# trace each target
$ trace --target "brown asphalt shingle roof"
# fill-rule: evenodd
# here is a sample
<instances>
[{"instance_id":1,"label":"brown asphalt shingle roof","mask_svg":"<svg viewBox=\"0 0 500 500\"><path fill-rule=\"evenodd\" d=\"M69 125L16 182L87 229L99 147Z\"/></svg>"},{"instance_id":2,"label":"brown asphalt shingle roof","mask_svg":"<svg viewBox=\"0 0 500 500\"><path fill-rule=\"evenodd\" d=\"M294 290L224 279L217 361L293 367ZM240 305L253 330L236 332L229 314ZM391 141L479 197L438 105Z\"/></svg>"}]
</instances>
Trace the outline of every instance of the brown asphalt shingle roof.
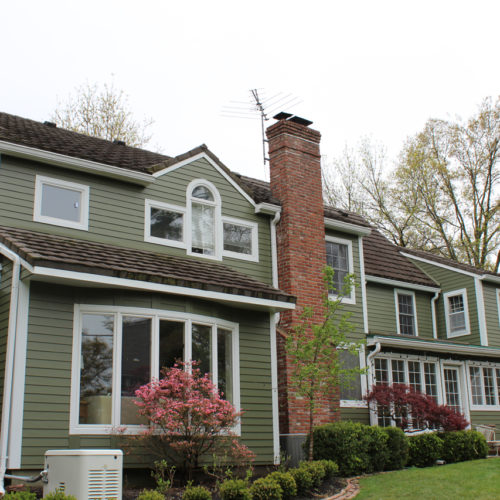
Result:
<instances>
[{"instance_id":1,"label":"brown asphalt shingle roof","mask_svg":"<svg viewBox=\"0 0 500 500\"><path fill-rule=\"evenodd\" d=\"M224 265L121 247L41 233L23 229L0 226L0 241L31 265L103 275L225 293L288 302L295 302L293 297L264 283L255 280Z\"/></svg>"}]
</instances>

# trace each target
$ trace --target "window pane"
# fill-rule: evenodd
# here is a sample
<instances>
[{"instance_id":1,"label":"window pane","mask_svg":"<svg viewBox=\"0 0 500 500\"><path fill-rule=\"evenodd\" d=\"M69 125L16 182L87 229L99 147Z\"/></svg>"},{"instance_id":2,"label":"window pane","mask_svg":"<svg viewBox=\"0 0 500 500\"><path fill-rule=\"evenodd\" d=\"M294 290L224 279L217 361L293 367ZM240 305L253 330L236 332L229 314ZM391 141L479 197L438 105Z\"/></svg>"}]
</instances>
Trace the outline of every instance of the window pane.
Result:
<instances>
[{"instance_id":1,"label":"window pane","mask_svg":"<svg viewBox=\"0 0 500 500\"><path fill-rule=\"evenodd\" d=\"M408 294L398 294L398 307L399 319L400 333L407 335L415 335L415 324L414 311L413 296Z\"/></svg>"},{"instance_id":2,"label":"window pane","mask_svg":"<svg viewBox=\"0 0 500 500\"><path fill-rule=\"evenodd\" d=\"M177 362L183 362L185 357L184 350L184 323L165 320L160 320L159 331L159 364L160 370L165 367L170 368Z\"/></svg>"},{"instance_id":3,"label":"window pane","mask_svg":"<svg viewBox=\"0 0 500 500\"><path fill-rule=\"evenodd\" d=\"M348 245L326 241L326 249L327 265L334 269L334 274L333 281L334 291L341 292L344 286L344 279L349 273L349 264Z\"/></svg>"},{"instance_id":4,"label":"window pane","mask_svg":"<svg viewBox=\"0 0 500 500\"><path fill-rule=\"evenodd\" d=\"M151 207L151 215L150 217L151 221L150 232L151 236L168 240L181 241L183 240L183 214L177 212Z\"/></svg>"},{"instance_id":5,"label":"window pane","mask_svg":"<svg viewBox=\"0 0 500 500\"><path fill-rule=\"evenodd\" d=\"M75 222L81 222L81 198L82 194L80 191L46 184L42 184L41 215L65 220Z\"/></svg>"},{"instance_id":6,"label":"window pane","mask_svg":"<svg viewBox=\"0 0 500 500\"><path fill-rule=\"evenodd\" d=\"M112 381L113 365L113 349L114 315L103 315L83 314L82 321L81 364L80 375L80 405L79 424L111 424Z\"/></svg>"},{"instance_id":7,"label":"window pane","mask_svg":"<svg viewBox=\"0 0 500 500\"><path fill-rule=\"evenodd\" d=\"M192 195L193 196L191 197L209 201L214 201L214 199L213 195L209 189L204 186L198 186L193 190Z\"/></svg>"},{"instance_id":8,"label":"window pane","mask_svg":"<svg viewBox=\"0 0 500 500\"><path fill-rule=\"evenodd\" d=\"M420 369L421 365L420 362L408 361L409 384L415 391L422 392L421 379L421 374Z\"/></svg>"},{"instance_id":9,"label":"window pane","mask_svg":"<svg viewBox=\"0 0 500 500\"><path fill-rule=\"evenodd\" d=\"M464 300L463 295L458 295L454 296L448 297L449 313L449 321L450 331L453 333L457 332L464 331L466 327L465 314Z\"/></svg>"},{"instance_id":10,"label":"window pane","mask_svg":"<svg viewBox=\"0 0 500 500\"><path fill-rule=\"evenodd\" d=\"M219 328L217 334L217 348L218 382L218 388L223 398L231 402L233 401L233 389L232 370L233 366L232 355L232 331Z\"/></svg>"},{"instance_id":11,"label":"window pane","mask_svg":"<svg viewBox=\"0 0 500 500\"><path fill-rule=\"evenodd\" d=\"M392 380L393 384L404 384L406 383L406 379L404 365L404 361L400 360L392 360Z\"/></svg>"},{"instance_id":12,"label":"window pane","mask_svg":"<svg viewBox=\"0 0 500 500\"><path fill-rule=\"evenodd\" d=\"M240 225L228 223L223 223L224 241L224 250L245 254L249 255L252 251L252 228Z\"/></svg>"},{"instance_id":13,"label":"window pane","mask_svg":"<svg viewBox=\"0 0 500 500\"><path fill-rule=\"evenodd\" d=\"M345 400L362 400L361 383L361 377L359 373L349 377L342 377L340 381L340 399ZM346 369L359 368L359 355L351 353L346 350L338 350L339 359L342 364L342 368Z\"/></svg>"},{"instance_id":14,"label":"window pane","mask_svg":"<svg viewBox=\"0 0 500 500\"><path fill-rule=\"evenodd\" d=\"M388 364L386 359L375 359L375 377L376 383L383 384L388 384L389 381Z\"/></svg>"},{"instance_id":15,"label":"window pane","mask_svg":"<svg viewBox=\"0 0 500 500\"><path fill-rule=\"evenodd\" d=\"M481 371L479 367L470 367L470 376L471 386L472 400L472 404L477 405L483 405L483 399L481 379Z\"/></svg>"},{"instance_id":16,"label":"window pane","mask_svg":"<svg viewBox=\"0 0 500 500\"><path fill-rule=\"evenodd\" d=\"M138 415L137 407L134 403L136 389L150 382L151 376L151 326L152 322L151 318L124 316L122 326L122 345L121 368L121 424L136 424L145 423L144 419Z\"/></svg>"},{"instance_id":17,"label":"window pane","mask_svg":"<svg viewBox=\"0 0 500 500\"><path fill-rule=\"evenodd\" d=\"M211 332L212 328L209 326L193 324L192 327L192 360L198 363L196 367L200 369L202 375L208 373L212 373L211 339Z\"/></svg>"},{"instance_id":18,"label":"window pane","mask_svg":"<svg viewBox=\"0 0 500 500\"><path fill-rule=\"evenodd\" d=\"M483 377L485 396L485 401L486 405L495 405L496 403L495 390L493 378L493 368L483 368Z\"/></svg>"},{"instance_id":19,"label":"window pane","mask_svg":"<svg viewBox=\"0 0 500 500\"><path fill-rule=\"evenodd\" d=\"M437 388L436 365L433 363L424 363L425 390L426 394L430 395L437 403Z\"/></svg>"},{"instance_id":20,"label":"window pane","mask_svg":"<svg viewBox=\"0 0 500 500\"><path fill-rule=\"evenodd\" d=\"M192 205L192 252L208 255L214 255L215 251L215 207L194 203Z\"/></svg>"},{"instance_id":21,"label":"window pane","mask_svg":"<svg viewBox=\"0 0 500 500\"><path fill-rule=\"evenodd\" d=\"M444 368L445 390L446 400L448 406L453 409L457 412L461 412L461 407L459 387L458 376L458 370L454 368Z\"/></svg>"}]
</instances>

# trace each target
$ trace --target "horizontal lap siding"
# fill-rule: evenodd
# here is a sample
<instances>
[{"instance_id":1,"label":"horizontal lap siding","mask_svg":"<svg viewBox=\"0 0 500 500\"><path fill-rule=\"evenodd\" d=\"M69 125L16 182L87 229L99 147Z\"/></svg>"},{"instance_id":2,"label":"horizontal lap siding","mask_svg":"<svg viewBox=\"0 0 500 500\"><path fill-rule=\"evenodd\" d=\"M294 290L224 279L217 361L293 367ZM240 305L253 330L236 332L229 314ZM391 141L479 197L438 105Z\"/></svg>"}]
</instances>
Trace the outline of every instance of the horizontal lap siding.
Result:
<instances>
[{"instance_id":1,"label":"horizontal lap siding","mask_svg":"<svg viewBox=\"0 0 500 500\"><path fill-rule=\"evenodd\" d=\"M368 408L340 408L341 421L349 421L358 422L363 424L370 425L370 416Z\"/></svg>"},{"instance_id":2,"label":"horizontal lap siding","mask_svg":"<svg viewBox=\"0 0 500 500\"><path fill-rule=\"evenodd\" d=\"M4 375L5 368L6 352L9 320L9 314L11 298L12 266L12 264L10 260L0 258L0 264L2 264L2 268L0 271L0 392L1 402L3 399ZM2 409L0 403L0 419Z\"/></svg>"},{"instance_id":3,"label":"horizontal lap siding","mask_svg":"<svg viewBox=\"0 0 500 500\"><path fill-rule=\"evenodd\" d=\"M498 288L495 286L485 282L482 282L483 288L483 293L485 309L485 313L488 336L488 345L496 347L500 347L500 338L499 309L497 299L497 294Z\"/></svg>"},{"instance_id":4,"label":"horizontal lap siding","mask_svg":"<svg viewBox=\"0 0 500 500\"><path fill-rule=\"evenodd\" d=\"M470 411L470 417L472 429L475 429L475 426L480 425L494 425L496 428L496 439L500 441L500 411Z\"/></svg>"},{"instance_id":5,"label":"horizontal lap siding","mask_svg":"<svg viewBox=\"0 0 500 500\"><path fill-rule=\"evenodd\" d=\"M442 293L437 302L437 316L438 338L443 339L447 338L444 307L443 293L460 289L467 288L468 311L471 331L471 335L462 336L453 338L453 340L469 343L473 345L480 345L479 326L477 310L476 295L474 283L474 278L457 272L419 261L413 260L412 262L419 267L436 281L440 286Z\"/></svg>"},{"instance_id":6,"label":"horizontal lap siding","mask_svg":"<svg viewBox=\"0 0 500 500\"><path fill-rule=\"evenodd\" d=\"M73 312L74 303L152 308L206 315L239 323L240 346L241 405L244 412L242 419L242 441L257 453L257 463L268 464L273 461L273 448L269 317L266 313L228 308L217 304L171 296L113 290L73 288L32 282L30 303L22 452L22 468L36 468L41 467L45 450L52 448L107 448L121 445L119 438L104 436L69 436L69 411L70 407ZM125 457L125 464L130 467L143 467L150 457L144 449Z\"/></svg>"},{"instance_id":7,"label":"horizontal lap siding","mask_svg":"<svg viewBox=\"0 0 500 500\"><path fill-rule=\"evenodd\" d=\"M264 282L270 283L272 279L271 262L270 222L269 216L255 214L253 206L218 172L205 160L199 160L158 178L154 184L145 188L114 180L3 156L0 171L0 225L12 226L115 245L186 257L186 250L145 242L144 238L145 198L184 207L186 203L186 188L191 181L197 178L209 180L217 187L221 196L222 204L222 215L259 223L259 263L231 258L224 258L223 263ZM36 173L63 180L90 186L89 232L33 222L33 208L35 177Z\"/></svg>"}]
</instances>

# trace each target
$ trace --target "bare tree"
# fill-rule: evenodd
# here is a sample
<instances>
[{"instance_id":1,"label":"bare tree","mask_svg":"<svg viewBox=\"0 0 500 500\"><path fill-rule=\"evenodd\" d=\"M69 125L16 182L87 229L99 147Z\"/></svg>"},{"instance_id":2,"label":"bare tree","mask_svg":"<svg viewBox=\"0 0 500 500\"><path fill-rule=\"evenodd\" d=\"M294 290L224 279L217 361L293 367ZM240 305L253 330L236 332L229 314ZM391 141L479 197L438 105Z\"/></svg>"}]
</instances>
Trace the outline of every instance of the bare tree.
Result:
<instances>
[{"instance_id":1,"label":"bare tree","mask_svg":"<svg viewBox=\"0 0 500 500\"><path fill-rule=\"evenodd\" d=\"M144 147L150 140L152 135L147 132L153 123L152 119L145 119L141 122L135 120L129 107L127 97L123 90L118 90L112 85L104 84L102 88L97 84L92 85L88 83L77 88L74 95L70 95L65 103L59 103L51 119L59 126L63 128L95 137L113 141L117 140L124 141L127 145L135 147Z\"/></svg>"}]
</instances>

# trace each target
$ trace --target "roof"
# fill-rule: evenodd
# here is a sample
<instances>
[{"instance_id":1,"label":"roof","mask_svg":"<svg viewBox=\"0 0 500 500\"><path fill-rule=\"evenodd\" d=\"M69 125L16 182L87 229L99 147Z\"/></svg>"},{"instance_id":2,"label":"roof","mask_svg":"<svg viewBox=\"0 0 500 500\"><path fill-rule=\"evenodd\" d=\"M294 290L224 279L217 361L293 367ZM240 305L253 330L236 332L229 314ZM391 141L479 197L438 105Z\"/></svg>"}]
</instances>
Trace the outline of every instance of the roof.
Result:
<instances>
[{"instance_id":1,"label":"roof","mask_svg":"<svg viewBox=\"0 0 500 500\"><path fill-rule=\"evenodd\" d=\"M23 229L0 226L0 242L16 253L31 265L36 266L116 277L205 290L243 296L260 298L284 302L294 302L294 297L236 271L224 265L192 259L121 247L43 233Z\"/></svg>"},{"instance_id":2,"label":"roof","mask_svg":"<svg viewBox=\"0 0 500 500\"><path fill-rule=\"evenodd\" d=\"M500 277L500 274L480 268L467 264L458 262L452 259L426 251L418 250L413 249L404 247L398 247L400 252L405 253L431 261L448 266L456 268L456 269L479 275L489 275L497 277Z\"/></svg>"},{"instance_id":3,"label":"roof","mask_svg":"<svg viewBox=\"0 0 500 500\"><path fill-rule=\"evenodd\" d=\"M365 273L368 275L433 287L439 287L439 285L409 260L400 253L399 248L384 237L379 231L372 229L371 234L363 238L363 249L365 264Z\"/></svg>"},{"instance_id":4,"label":"roof","mask_svg":"<svg viewBox=\"0 0 500 500\"><path fill-rule=\"evenodd\" d=\"M138 148L117 144L111 141L89 136L60 128L46 122L42 123L6 113L0 113L0 140L9 142L73 157L137 171L146 172L155 165L168 160L168 156Z\"/></svg>"}]
</instances>

